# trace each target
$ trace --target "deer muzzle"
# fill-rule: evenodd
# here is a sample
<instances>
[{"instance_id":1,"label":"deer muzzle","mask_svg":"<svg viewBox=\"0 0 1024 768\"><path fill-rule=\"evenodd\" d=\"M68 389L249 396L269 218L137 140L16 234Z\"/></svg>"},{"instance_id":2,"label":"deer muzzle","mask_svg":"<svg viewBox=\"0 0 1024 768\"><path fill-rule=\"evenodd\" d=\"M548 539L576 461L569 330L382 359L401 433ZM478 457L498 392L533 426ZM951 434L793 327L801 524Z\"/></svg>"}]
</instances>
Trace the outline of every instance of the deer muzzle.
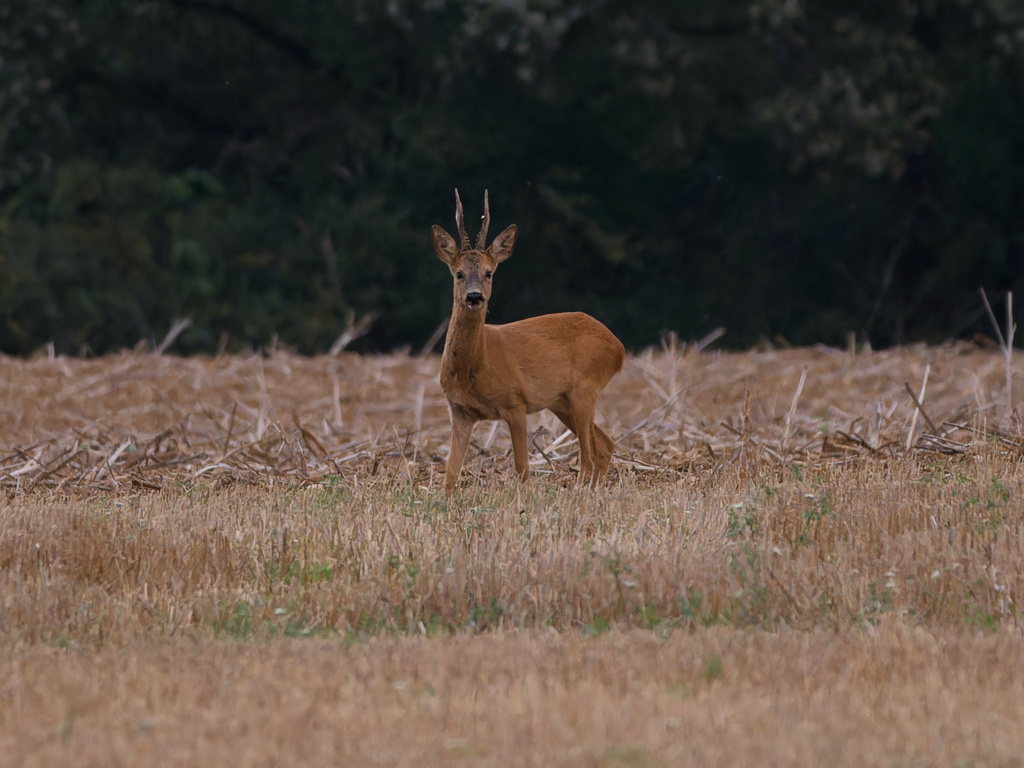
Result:
<instances>
[{"instance_id":1,"label":"deer muzzle","mask_svg":"<svg viewBox=\"0 0 1024 768\"><path fill-rule=\"evenodd\" d=\"M466 304L471 309L477 309L483 305L485 299L483 293L479 291L468 291L466 295Z\"/></svg>"}]
</instances>

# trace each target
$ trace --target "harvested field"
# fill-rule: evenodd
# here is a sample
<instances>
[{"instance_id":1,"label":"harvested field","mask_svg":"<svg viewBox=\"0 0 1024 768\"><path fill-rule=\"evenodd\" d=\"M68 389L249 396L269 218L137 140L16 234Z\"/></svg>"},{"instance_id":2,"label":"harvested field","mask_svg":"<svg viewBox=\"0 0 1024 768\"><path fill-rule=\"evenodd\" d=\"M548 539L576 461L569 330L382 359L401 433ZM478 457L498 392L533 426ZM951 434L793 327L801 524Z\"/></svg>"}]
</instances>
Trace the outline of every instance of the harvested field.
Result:
<instances>
[{"instance_id":1,"label":"harvested field","mask_svg":"<svg viewBox=\"0 0 1024 768\"><path fill-rule=\"evenodd\" d=\"M521 491L513 484L507 431L480 425L454 505L445 510L442 484L449 429L434 358L349 356L309 359L283 353L199 360L128 354L96 360L46 359L0 361L0 478L6 494L0 523L0 765L330 764L615 765L1011 765L1022 754L1019 601L1024 585L1024 520L1020 389L1009 392L1003 356L964 345L910 348L858 355L826 348L725 354L667 349L630 358L599 403L598 420L620 442L608 485L593 492L573 488L574 439L549 415L530 417L533 477ZM1021 358L1014 358L1013 382L1021 382Z\"/></svg>"},{"instance_id":2,"label":"harvested field","mask_svg":"<svg viewBox=\"0 0 1024 768\"><path fill-rule=\"evenodd\" d=\"M437 379L439 359L403 356L312 358L278 353L262 356L179 359L164 356L127 354L95 360L57 359L4 360L0 369L0 481L11 491L46 489L54 491L152 489L201 481L206 484L309 485L333 476L358 484L384 474L388 481L403 479L435 490L448 440L447 412ZM603 394L597 418L618 441L618 474L651 475L668 482L682 473L740 462L752 474L764 463L812 462L900 456L909 452L964 455L980 433L1017 451L1021 414L1008 406L1002 355L964 345L945 348L915 347L857 356L829 348L739 354L655 352L632 358ZM534 471L563 486L569 483L574 442L553 415L531 416ZM486 484L497 469L507 475L509 444L505 428L478 426L466 469ZM906 384L920 394L927 375L923 406L935 428L918 416ZM1014 362L1019 383L1021 361Z\"/></svg>"},{"instance_id":3,"label":"harvested field","mask_svg":"<svg viewBox=\"0 0 1024 768\"><path fill-rule=\"evenodd\" d=\"M0 710L0 764L32 767L71 765L239 765L681 766L789 765L800 766L1018 766L1022 743L1024 646L1018 633L979 634L946 629L928 631L895 621L859 633L744 633L719 627L660 639L645 631L613 632L594 638L540 631L431 639L383 638L341 650L338 644L312 640L255 645L208 641L140 644L88 652L35 648L4 658L0 673L6 702Z\"/></svg>"}]
</instances>

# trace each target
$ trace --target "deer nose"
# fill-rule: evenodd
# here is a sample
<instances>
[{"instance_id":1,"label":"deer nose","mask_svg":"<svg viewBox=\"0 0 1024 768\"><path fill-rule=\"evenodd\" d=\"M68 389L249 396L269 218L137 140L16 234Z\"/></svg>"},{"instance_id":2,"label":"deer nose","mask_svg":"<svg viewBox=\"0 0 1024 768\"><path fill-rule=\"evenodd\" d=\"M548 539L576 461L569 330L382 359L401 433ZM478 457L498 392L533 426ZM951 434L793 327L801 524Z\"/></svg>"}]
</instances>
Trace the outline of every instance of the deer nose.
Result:
<instances>
[{"instance_id":1,"label":"deer nose","mask_svg":"<svg viewBox=\"0 0 1024 768\"><path fill-rule=\"evenodd\" d=\"M474 308L480 305L484 302L484 297L481 291L469 291L466 295L467 304Z\"/></svg>"}]
</instances>

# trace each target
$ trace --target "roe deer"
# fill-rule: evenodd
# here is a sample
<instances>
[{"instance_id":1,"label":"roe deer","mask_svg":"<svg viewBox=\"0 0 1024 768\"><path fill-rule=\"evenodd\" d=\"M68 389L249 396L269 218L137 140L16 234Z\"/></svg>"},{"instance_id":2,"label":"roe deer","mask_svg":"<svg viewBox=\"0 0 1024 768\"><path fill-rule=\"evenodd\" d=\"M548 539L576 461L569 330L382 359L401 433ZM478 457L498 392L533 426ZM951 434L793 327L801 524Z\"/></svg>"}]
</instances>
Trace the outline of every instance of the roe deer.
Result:
<instances>
[{"instance_id":1,"label":"roe deer","mask_svg":"<svg viewBox=\"0 0 1024 768\"><path fill-rule=\"evenodd\" d=\"M441 366L440 381L448 402L452 428L451 448L445 475L445 496L449 501L465 459L473 426L480 420L504 420L511 433L515 470L522 483L528 479L526 414L548 409L576 434L579 442L580 468L578 481L594 485L606 475L614 450L614 440L594 423L595 406L603 388L622 367L625 355L623 344L598 320L579 312L544 315L504 325L485 325L485 319L494 270L511 255L518 230L513 223L486 246L489 217L488 197L485 191L483 223L474 249L465 230L462 205L456 189L456 216L460 245L439 225L432 228L433 247L437 257L448 265L454 281L454 300Z\"/></svg>"}]
</instances>

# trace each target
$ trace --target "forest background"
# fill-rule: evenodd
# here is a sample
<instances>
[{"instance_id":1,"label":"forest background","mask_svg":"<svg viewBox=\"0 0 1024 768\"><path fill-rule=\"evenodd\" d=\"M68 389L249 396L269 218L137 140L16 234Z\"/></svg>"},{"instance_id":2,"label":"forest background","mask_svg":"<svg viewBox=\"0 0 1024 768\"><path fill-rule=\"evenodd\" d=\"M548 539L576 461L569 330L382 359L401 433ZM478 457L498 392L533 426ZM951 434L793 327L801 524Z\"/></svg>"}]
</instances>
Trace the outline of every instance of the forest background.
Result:
<instances>
[{"instance_id":1,"label":"forest background","mask_svg":"<svg viewBox=\"0 0 1024 768\"><path fill-rule=\"evenodd\" d=\"M1016 0L720 0L103 0L7 0L0 8L0 352L24 355L52 342L57 353L93 354L158 342L179 319L191 320L173 347L181 353L233 351L278 341L308 354L327 350L352 316L377 318L353 348L368 352L422 346L450 311L449 275L430 252L429 225L454 226L453 188L459 187L471 222L481 213L483 189L489 189L493 231L518 223L518 251L502 269L489 320L503 322L551 311L578 309L598 315L633 349L654 343L668 330L692 339L724 326L726 345L846 343L850 334L877 347L918 340L934 342L989 330L977 289L1024 295L1024 4Z\"/></svg>"}]
</instances>

